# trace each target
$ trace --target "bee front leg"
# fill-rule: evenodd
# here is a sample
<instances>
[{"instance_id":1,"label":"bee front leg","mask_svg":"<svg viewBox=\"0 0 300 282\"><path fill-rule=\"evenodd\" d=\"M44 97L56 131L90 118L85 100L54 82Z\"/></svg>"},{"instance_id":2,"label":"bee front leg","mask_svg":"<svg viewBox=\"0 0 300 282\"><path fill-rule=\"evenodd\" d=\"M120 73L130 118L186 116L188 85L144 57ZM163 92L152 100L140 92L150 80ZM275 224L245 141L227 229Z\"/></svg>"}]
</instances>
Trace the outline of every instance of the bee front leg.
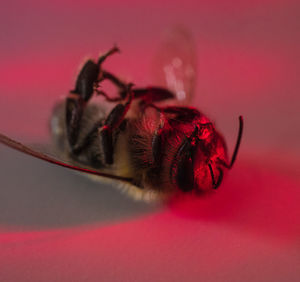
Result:
<instances>
[{"instance_id":1,"label":"bee front leg","mask_svg":"<svg viewBox=\"0 0 300 282\"><path fill-rule=\"evenodd\" d=\"M198 128L196 126L195 129L191 136L184 139L178 149L176 153L170 168L170 178L171 182L178 186L178 188L185 192L190 191L194 188L194 167L193 165L195 149L195 138L198 132Z\"/></svg>"},{"instance_id":2,"label":"bee front leg","mask_svg":"<svg viewBox=\"0 0 300 282\"><path fill-rule=\"evenodd\" d=\"M151 146L152 146L152 165L154 170L160 170L162 163L163 152L164 142L165 139L168 131L167 126L168 128L168 123L163 113L160 113L160 118L159 125L155 132L154 133Z\"/></svg>"}]
</instances>

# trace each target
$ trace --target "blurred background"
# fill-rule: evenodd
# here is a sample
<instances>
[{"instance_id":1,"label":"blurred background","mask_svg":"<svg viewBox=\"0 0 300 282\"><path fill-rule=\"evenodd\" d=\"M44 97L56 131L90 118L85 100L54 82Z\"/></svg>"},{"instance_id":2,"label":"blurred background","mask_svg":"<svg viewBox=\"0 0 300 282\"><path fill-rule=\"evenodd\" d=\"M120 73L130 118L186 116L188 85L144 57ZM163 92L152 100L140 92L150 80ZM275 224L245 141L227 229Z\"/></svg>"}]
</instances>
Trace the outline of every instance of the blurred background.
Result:
<instances>
[{"instance_id":1,"label":"blurred background","mask_svg":"<svg viewBox=\"0 0 300 282\"><path fill-rule=\"evenodd\" d=\"M14 1L0 3L0 131L25 142L42 142L48 139L48 122L54 103L72 88L79 68L86 58L95 57L117 44L122 51L105 62L106 68L139 86L156 84L153 69L161 67L154 60L166 30L175 25L183 25L193 35L196 47L197 85L192 104L208 115L224 135L231 153L234 147L238 126L237 117L242 114L245 120L245 132L237 162L216 194L200 198L173 199L167 204L147 204L134 201L113 188L114 184L99 184L61 168L55 167L0 146L0 281L121 281L218 281L298 281L300 256L300 174L299 54L300 4L297 0L211 1L127 1L113 0L108 2L91 0L83 1Z\"/></svg>"}]
</instances>

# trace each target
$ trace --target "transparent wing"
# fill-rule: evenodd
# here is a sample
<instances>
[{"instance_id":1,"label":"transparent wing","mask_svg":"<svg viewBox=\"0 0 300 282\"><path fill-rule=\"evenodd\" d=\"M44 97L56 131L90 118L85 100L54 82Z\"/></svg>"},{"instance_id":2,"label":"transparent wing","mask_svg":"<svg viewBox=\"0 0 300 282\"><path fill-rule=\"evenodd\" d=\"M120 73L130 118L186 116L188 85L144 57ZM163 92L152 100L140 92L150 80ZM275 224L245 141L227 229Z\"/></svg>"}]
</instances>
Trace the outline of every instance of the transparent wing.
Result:
<instances>
[{"instance_id":1,"label":"transparent wing","mask_svg":"<svg viewBox=\"0 0 300 282\"><path fill-rule=\"evenodd\" d=\"M166 32L161 45L154 60L153 69L154 78L156 83L162 86L165 86L176 94L176 98L183 104L189 103L192 99L194 94L196 77L196 50L194 40L188 31L183 27L176 26Z\"/></svg>"},{"instance_id":2,"label":"transparent wing","mask_svg":"<svg viewBox=\"0 0 300 282\"><path fill-rule=\"evenodd\" d=\"M58 155L58 152L50 145L25 145L4 135L0 133L0 143L9 146L9 147L39 159L46 161L53 164L77 171L85 173L102 177L107 179L118 180L127 182L131 182L130 178L123 177L121 176L113 175L109 173L97 171L89 167L80 165L76 163L72 162L65 156L61 154Z\"/></svg>"}]
</instances>

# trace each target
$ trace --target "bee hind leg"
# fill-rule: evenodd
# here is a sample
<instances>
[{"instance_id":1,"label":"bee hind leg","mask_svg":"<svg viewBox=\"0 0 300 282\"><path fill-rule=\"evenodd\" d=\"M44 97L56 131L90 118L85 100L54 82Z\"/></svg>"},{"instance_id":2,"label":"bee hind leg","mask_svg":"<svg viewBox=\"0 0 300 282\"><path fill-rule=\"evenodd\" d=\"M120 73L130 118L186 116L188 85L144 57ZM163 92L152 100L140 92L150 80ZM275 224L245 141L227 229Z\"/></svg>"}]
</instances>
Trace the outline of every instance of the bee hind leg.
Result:
<instances>
[{"instance_id":1,"label":"bee hind leg","mask_svg":"<svg viewBox=\"0 0 300 282\"><path fill-rule=\"evenodd\" d=\"M119 102L125 99L126 99L128 93L127 88L127 84L123 82L123 81L113 74L107 71L103 70L102 70L101 74L101 78L97 81L97 84L95 90L98 95L100 95L104 96L107 101L110 102ZM120 96L115 97L111 97L108 95L103 91L98 89L99 83L104 80L108 80L113 84L119 89L118 94Z\"/></svg>"},{"instance_id":2,"label":"bee hind leg","mask_svg":"<svg viewBox=\"0 0 300 282\"><path fill-rule=\"evenodd\" d=\"M92 96L95 90L95 85L101 80L102 74L101 65L105 60L109 56L119 51L118 47L114 47L103 55L99 57L97 64L91 60L87 61L82 68L78 76L76 81L75 88L71 90L66 100L66 116L67 136L70 147L73 149L77 142L79 133L81 119L86 105Z\"/></svg>"}]
</instances>

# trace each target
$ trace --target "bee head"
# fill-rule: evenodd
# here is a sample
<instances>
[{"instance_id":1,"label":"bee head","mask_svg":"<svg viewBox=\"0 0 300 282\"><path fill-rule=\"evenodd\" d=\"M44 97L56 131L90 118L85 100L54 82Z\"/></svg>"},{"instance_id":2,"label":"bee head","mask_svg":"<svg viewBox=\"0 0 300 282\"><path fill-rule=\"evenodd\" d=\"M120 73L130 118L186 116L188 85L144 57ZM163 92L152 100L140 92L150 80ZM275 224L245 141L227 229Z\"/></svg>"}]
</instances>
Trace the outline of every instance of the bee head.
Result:
<instances>
[{"instance_id":1,"label":"bee head","mask_svg":"<svg viewBox=\"0 0 300 282\"><path fill-rule=\"evenodd\" d=\"M234 152L230 163L228 162L227 149L224 139L215 129L212 123L197 124L193 132L180 147L176 156L175 166L172 167L173 171L173 179L176 178L176 183L180 190L187 191L193 190L204 191L218 188L222 182L224 170L231 168L235 161L240 143L243 129L243 120L240 116L240 125L238 137Z\"/></svg>"},{"instance_id":2,"label":"bee head","mask_svg":"<svg viewBox=\"0 0 300 282\"><path fill-rule=\"evenodd\" d=\"M223 174L221 166L217 160L221 159L227 162L226 146L224 140L216 131L211 123L207 123L205 124L197 124L189 137L184 140L179 148L174 160L172 168L172 180L176 182L176 186L183 191L189 191L193 190L204 191L217 188L221 182Z\"/></svg>"}]
</instances>

